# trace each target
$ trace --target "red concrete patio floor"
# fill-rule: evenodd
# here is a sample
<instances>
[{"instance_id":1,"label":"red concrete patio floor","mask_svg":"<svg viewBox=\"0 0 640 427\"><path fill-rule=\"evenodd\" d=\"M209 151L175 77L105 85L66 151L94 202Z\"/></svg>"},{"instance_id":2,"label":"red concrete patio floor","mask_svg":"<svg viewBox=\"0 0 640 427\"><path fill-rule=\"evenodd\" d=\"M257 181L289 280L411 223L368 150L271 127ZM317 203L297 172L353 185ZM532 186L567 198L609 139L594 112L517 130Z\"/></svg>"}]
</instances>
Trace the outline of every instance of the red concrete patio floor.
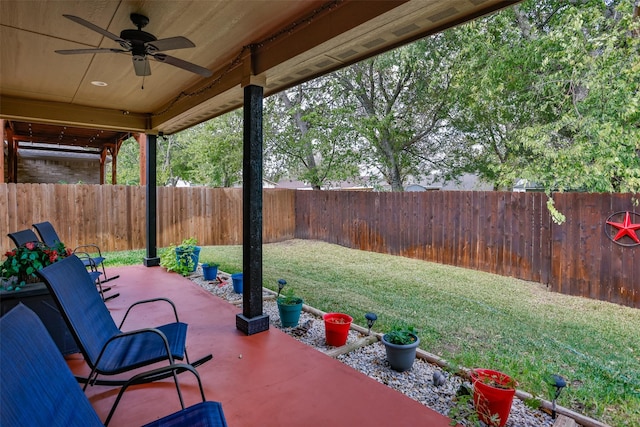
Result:
<instances>
[{"instance_id":1,"label":"red concrete patio floor","mask_svg":"<svg viewBox=\"0 0 640 427\"><path fill-rule=\"evenodd\" d=\"M189 324L187 343L189 356L192 361L211 352L214 359L197 368L203 381L207 400L221 401L228 424L232 427L367 426L449 426L449 419L394 390L294 339L272 326L267 332L246 336L235 328L235 314L242 312L239 308L211 294L187 279L158 267L130 266L109 269L108 274L120 274L120 278L111 282L114 291L121 296L106 302L117 324L121 320L127 307L134 301L160 296L170 298L177 306L180 320ZM175 387L170 379L127 390L109 426L138 426L180 409ZM159 325L172 321L167 307L146 305L138 308L123 326L124 330ZM116 396L116 387L94 386L88 388L86 393L103 422ZM195 380L189 372L179 375L187 406L199 401ZM88 373L81 354L66 357L74 373Z\"/></svg>"}]
</instances>

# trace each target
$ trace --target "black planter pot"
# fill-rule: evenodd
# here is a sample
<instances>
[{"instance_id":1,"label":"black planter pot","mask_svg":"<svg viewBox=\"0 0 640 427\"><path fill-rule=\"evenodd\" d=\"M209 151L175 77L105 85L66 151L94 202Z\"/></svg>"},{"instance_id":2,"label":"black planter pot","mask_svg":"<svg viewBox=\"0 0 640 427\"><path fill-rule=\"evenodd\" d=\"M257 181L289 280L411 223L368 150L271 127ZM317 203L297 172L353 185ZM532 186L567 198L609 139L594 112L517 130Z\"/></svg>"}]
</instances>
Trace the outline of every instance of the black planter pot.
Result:
<instances>
[{"instance_id":1,"label":"black planter pot","mask_svg":"<svg viewBox=\"0 0 640 427\"><path fill-rule=\"evenodd\" d=\"M18 304L22 303L36 313L43 323L59 349L63 355L80 352L73 336L67 326L45 284L40 282L26 285L18 291L12 291L0 290L0 316L5 314Z\"/></svg>"}]
</instances>

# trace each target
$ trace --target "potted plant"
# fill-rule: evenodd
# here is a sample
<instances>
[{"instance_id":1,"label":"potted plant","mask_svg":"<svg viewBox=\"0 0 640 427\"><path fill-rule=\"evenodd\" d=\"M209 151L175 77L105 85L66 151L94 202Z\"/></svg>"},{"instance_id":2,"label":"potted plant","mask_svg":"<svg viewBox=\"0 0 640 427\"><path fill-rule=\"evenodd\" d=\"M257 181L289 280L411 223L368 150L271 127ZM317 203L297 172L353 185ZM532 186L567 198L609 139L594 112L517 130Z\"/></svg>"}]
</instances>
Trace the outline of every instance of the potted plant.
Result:
<instances>
[{"instance_id":1,"label":"potted plant","mask_svg":"<svg viewBox=\"0 0 640 427\"><path fill-rule=\"evenodd\" d=\"M511 377L505 374L494 370L486 369L473 369L470 374L473 385L473 395L474 405L478 418L490 426L501 427L505 425L508 419L517 384Z\"/></svg>"},{"instance_id":2,"label":"potted plant","mask_svg":"<svg viewBox=\"0 0 640 427\"><path fill-rule=\"evenodd\" d=\"M59 243L54 247L50 247L38 242L29 242L6 253L6 259L0 266L0 272L3 279L3 289L8 290L19 290L28 283L32 283L41 282L36 273L37 271L71 254L72 250L65 248L64 243Z\"/></svg>"},{"instance_id":3,"label":"potted plant","mask_svg":"<svg viewBox=\"0 0 640 427\"><path fill-rule=\"evenodd\" d=\"M180 245L176 246L172 244L161 254L160 261L160 265L164 267L169 271L174 271L184 276L186 276L195 271L198 264L200 250L201 250L200 246L197 246L197 240L192 237L187 239L184 239Z\"/></svg>"},{"instance_id":4,"label":"potted plant","mask_svg":"<svg viewBox=\"0 0 640 427\"><path fill-rule=\"evenodd\" d=\"M345 345L348 337L348 334L353 318L347 314L341 313L325 313L323 317L325 327L326 345L339 347Z\"/></svg>"},{"instance_id":5,"label":"potted plant","mask_svg":"<svg viewBox=\"0 0 640 427\"><path fill-rule=\"evenodd\" d=\"M205 262L203 263L202 264L202 268L204 279L210 281L217 279L217 275L219 264L212 262Z\"/></svg>"},{"instance_id":6,"label":"potted plant","mask_svg":"<svg viewBox=\"0 0 640 427\"><path fill-rule=\"evenodd\" d=\"M417 332L413 326L396 325L387 333L382 336L382 342L385 347L387 359L392 369L401 372L411 369L415 360L417 348L420 342Z\"/></svg>"},{"instance_id":7,"label":"potted plant","mask_svg":"<svg viewBox=\"0 0 640 427\"><path fill-rule=\"evenodd\" d=\"M31 242L5 253L6 259L0 266L0 317L19 304L23 304L35 312L40 318L62 354L69 354L78 352L77 345L62 316L57 310L53 309L56 305L47 287L36 274L37 271L61 259L71 255L72 251L60 243L52 247L47 246L42 243L35 243Z\"/></svg>"},{"instance_id":8,"label":"potted plant","mask_svg":"<svg viewBox=\"0 0 640 427\"><path fill-rule=\"evenodd\" d=\"M182 266L187 268L190 273L195 271L198 264L199 255L201 248L197 244L197 240L193 237L183 240L181 244L176 247L175 251L178 264Z\"/></svg>"},{"instance_id":9,"label":"potted plant","mask_svg":"<svg viewBox=\"0 0 640 427\"><path fill-rule=\"evenodd\" d=\"M286 282L283 278L278 281L279 285L279 291L276 299L282 326L285 327L294 327L298 325L303 303L302 298L296 296L292 288L288 288L281 296L280 294Z\"/></svg>"},{"instance_id":10,"label":"potted plant","mask_svg":"<svg viewBox=\"0 0 640 427\"><path fill-rule=\"evenodd\" d=\"M232 285L234 292L239 294L243 293L243 273L241 272L235 272L237 273L232 273L231 276Z\"/></svg>"}]
</instances>

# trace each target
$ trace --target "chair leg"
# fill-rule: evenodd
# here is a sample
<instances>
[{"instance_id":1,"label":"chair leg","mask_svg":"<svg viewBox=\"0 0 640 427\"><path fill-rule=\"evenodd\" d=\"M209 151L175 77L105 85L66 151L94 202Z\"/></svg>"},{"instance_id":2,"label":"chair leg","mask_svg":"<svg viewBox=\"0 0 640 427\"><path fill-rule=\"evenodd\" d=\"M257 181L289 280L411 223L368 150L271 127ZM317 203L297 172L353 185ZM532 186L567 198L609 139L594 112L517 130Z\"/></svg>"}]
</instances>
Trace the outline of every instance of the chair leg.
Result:
<instances>
[{"instance_id":1,"label":"chair leg","mask_svg":"<svg viewBox=\"0 0 640 427\"><path fill-rule=\"evenodd\" d=\"M98 288L101 296L104 302L115 298L119 296L120 294L118 293L105 297L104 293L110 291L112 287L107 287L103 288L101 284L107 280L104 280L101 281L99 275L96 279L96 285Z\"/></svg>"}]
</instances>

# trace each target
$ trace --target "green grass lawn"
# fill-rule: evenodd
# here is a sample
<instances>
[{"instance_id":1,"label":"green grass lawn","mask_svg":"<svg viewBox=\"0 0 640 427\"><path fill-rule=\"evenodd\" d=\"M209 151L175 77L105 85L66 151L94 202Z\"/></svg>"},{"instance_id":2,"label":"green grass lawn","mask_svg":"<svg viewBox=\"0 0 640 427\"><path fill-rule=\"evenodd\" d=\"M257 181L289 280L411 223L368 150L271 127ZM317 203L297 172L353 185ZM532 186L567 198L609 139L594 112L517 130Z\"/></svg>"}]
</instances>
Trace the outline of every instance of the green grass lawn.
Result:
<instances>
[{"instance_id":1,"label":"green grass lawn","mask_svg":"<svg viewBox=\"0 0 640 427\"><path fill-rule=\"evenodd\" d=\"M502 371L517 379L520 389L549 400L550 393L545 380L552 374L561 374L570 385L560 396L559 404L607 423L618 426L640 426L640 310L603 302L551 293L543 285L481 272L400 257L360 251L315 241L291 240L286 242L264 245L263 268L264 286L277 290L277 278L284 278L308 304L326 312L340 311L352 315L357 324L366 325L364 314L371 310L379 315L374 330L385 332L394 323L403 322L417 327L421 340L420 347L459 366L489 368ZM224 272L242 271L242 248L238 246L202 247L200 257L217 262ZM106 254L110 265L140 263L145 251Z\"/></svg>"}]
</instances>

